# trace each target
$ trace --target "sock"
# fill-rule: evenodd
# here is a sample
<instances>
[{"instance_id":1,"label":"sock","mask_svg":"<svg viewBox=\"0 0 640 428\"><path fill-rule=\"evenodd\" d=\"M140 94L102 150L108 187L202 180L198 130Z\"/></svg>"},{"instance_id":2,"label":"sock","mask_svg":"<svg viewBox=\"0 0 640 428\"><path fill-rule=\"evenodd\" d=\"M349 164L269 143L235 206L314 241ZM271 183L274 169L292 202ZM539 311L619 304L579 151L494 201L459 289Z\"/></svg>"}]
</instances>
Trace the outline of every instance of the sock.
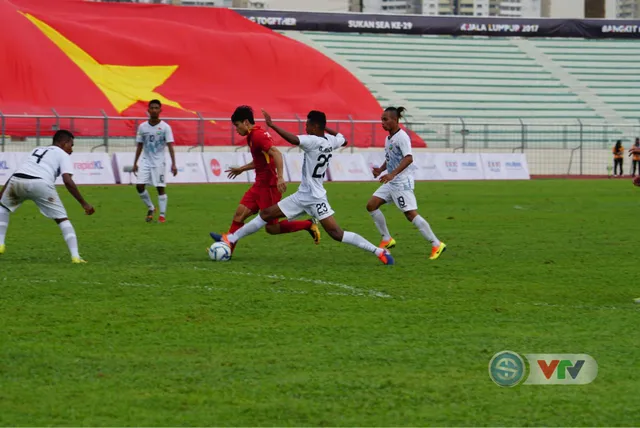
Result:
<instances>
[{"instance_id":1,"label":"sock","mask_svg":"<svg viewBox=\"0 0 640 428\"><path fill-rule=\"evenodd\" d=\"M65 220L59 224L61 230L65 241L66 242L72 257L73 258L79 258L79 255L77 239L74 228L69 220Z\"/></svg>"},{"instance_id":2,"label":"sock","mask_svg":"<svg viewBox=\"0 0 640 428\"><path fill-rule=\"evenodd\" d=\"M389 231L387 227L386 220L384 215L378 208L377 210L369 212L378 230L382 237L382 241L387 241L391 239Z\"/></svg>"},{"instance_id":3,"label":"sock","mask_svg":"<svg viewBox=\"0 0 640 428\"><path fill-rule=\"evenodd\" d=\"M159 216L165 216L167 207L168 196L166 194L162 195L158 195L158 201L160 212Z\"/></svg>"},{"instance_id":4,"label":"sock","mask_svg":"<svg viewBox=\"0 0 640 428\"><path fill-rule=\"evenodd\" d=\"M229 243L235 244L239 240L258 231L268 224L258 215L248 223L243 226L235 232L228 235Z\"/></svg>"},{"instance_id":5,"label":"sock","mask_svg":"<svg viewBox=\"0 0 640 428\"><path fill-rule=\"evenodd\" d=\"M141 193L139 193L139 195L143 202L147 206L149 210L153 210L154 208L154 206L152 202L151 203L151 198L147 190L146 190Z\"/></svg>"},{"instance_id":6,"label":"sock","mask_svg":"<svg viewBox=\"0 0 640 428\"><path fill-rule=\"evenodd\" d=\"M284 220L279 223L280 227L280 232L283 234L296 232L309 229L313 223L311 220L302 220L294 221Z\"/></svg>"},{"instance_id":7,"label":"sock","mask_svg":"<svg viewBox=\"0 0 640 428\"><path fill-rule=\"evenodd\" d=\"M230 234L234 233L242 227L244 226L244 223L240 222L233 221L228 232Z\"/></svg>"},{"instance_id":8,"label":"sock","mask_svg":"<svg viewBox=\"0 0 640 428\"><path fill-rule=\"evenodd\" d=\"M6 232L7 232L10 216L10 212L3 207L0 207L0 245L4 245L5 243Z\"/></svg>"},{"instance_id":9,"label":"sock","mask_svg":"<svg viewBox=\"0 0 640 428\"><path fill-rule=\"evenodd\" d=\"M352 232L344 231L342 242L348 244L358 247L366 251L374 253L377 257L385 250L378 248L374 245L361 236L357 234Z\"/></svg>"},{"instance_id":10,"label":"sock","mask_svg":"<svg viewBox=\"0 0 640 428\"><path fill-rule=\"evenodd\" d=\"M417 215L412 222L419 230L425 239L426 239L432 243L432 246L439 246L440 242L433 232L428 222L423 218L419 215Z\"/></svg>"}]
</instances>

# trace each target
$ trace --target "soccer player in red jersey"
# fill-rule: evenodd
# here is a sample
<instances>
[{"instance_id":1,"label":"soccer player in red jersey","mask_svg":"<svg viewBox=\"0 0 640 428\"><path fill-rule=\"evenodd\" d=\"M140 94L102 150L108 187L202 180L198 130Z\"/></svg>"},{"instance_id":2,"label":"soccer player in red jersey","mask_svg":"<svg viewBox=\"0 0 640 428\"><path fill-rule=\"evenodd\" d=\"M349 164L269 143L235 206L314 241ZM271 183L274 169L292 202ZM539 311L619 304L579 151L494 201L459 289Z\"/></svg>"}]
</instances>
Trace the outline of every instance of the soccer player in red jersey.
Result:
<instances>
[{"instance_id":1,"label":"soccer player in red jersey","mask_svg":"<svg viewBox=\"0 0 640 428\"><path fill-rule=\"evenodd\" d=\"M231 118L238 134L246 137L252 155L253 161L246 165L226 170L228 177L232 179L249 170L255 170L256 178L255 182L242 198L233 218L231 226L228 233L233 233L242 227L246 219L256 214L260 211L278 203L286 189L286 184L284 178L284 166L282 154L274 145L272 138L267 131L255 124L252 107L246 106L238 106L234 112ZM307 230L317 246L320 240L320 232L315 220L280 221L276 219L269 222L265 227L268 234L281 234ZM232 251L236 246L232 245Z\"/></svg>"}]
</instances>

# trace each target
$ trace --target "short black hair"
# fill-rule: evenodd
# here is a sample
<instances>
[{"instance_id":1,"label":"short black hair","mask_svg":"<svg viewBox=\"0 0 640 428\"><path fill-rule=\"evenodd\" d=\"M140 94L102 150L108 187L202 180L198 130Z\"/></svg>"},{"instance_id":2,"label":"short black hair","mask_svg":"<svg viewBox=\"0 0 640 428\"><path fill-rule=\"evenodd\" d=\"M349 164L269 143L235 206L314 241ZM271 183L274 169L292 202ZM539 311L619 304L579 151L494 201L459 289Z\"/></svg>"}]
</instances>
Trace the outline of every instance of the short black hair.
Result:
<instances>
[{"instance_id":1,"label":"short black hair","mask_svg":"<svg viewBox=\"0 0 640 428\"><path fill-rule=\"evenodd\" d=\"M310 123L318 125L323 131L326 127L326 125L327 121L325 113L320 111L314 110L313 110L308 113L307 118L307 119Z\"/></svg>"},{"instance_id":2,"label":"short black hair","mask_svg":"<svg viewBox=\"0 0 640 428\"><path fill-rule=\"evenodd\" d=\"M69 140L73 140L75 138L73 134L69 131L67 130L59 130L54 134L53 139L53 143L63 143Z\"/></svg>"},{"instance_id":3,"label":"short black hair","mask_svg":"<svg viewBox=\"0 0 640 428\"><path fill-rule=\"evenodd\" d=\"M237 122L243 122L244 120L248 120L250 124L254 125L255 121L254 117L253 110L250 106L244 105L240 105L242 106L237 107L231 117L231 121L234 123Z\"/></svg>"},{"instance_id":4,"label":"short black hair","mask_svg":"<svg viewBox=\"0 0 640 428\"><path fill-rule=\"evenodd\" d=\"M391 112L395 114L398 120L399 120L404 117L404 113L406 110L406 108L402 107L389 107L384 110L386 112Z\"/></svg>"},{"instance_id":5,"label":"short black hair","mask_svg":"<svg viewBox=\"0 0 640 428\"><path fill-rule=\"evenodd\" d=\"M160 107L162 107L162 104L160 100L156 99L149 100L148 107L151 107L152 104L156 104Z\"/></svg>"}]
</instances>

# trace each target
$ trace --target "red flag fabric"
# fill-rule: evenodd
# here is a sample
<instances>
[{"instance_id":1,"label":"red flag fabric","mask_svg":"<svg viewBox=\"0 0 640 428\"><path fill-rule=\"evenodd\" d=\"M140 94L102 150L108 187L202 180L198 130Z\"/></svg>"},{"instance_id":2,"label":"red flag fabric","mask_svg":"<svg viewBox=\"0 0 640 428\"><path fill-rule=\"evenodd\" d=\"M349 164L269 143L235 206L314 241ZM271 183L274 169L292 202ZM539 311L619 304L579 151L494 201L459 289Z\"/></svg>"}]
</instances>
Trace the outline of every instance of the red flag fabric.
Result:
<instances>
[{"instance_id":1,"label":"red flag fabric","mask_svg":"<svg viewBox=\"0 0 640 428\"><path fill-rule=\"evenodd\" d=\"M177 144L195 144L203 140L208 144L225 144L238 143L228 118L238 104L252 105L260 118L260 108L266 108L274 117L299 117L301 122L292 120L291 127L298 131L308 111L314 109L325 111L330 120L378 120L382 109L369 90L346 69L312 48L256 24L228 9L139 4L100 3L69 0L0 0L0 31L9 36L0 38L0 109L4 114L49 113L53 107L59 115L90 115L96 118L62 122L59 126L73 125L77 135L102 136L105 124L98 116L144 117L148 100L156 98L163 102L163 116L184 118L190 121L173 123ZM368 125L356 125L352 136L358 146L382 145L380 130ZM34 121L6 119L6 134L28 136L34 133ZM109 121L109 136L132 136L136 125L132 120ZM225 118L214 123L200 120L196 112L205 117ZM43 135L52 128L41 124ZM343 130L351 125L342 123Z\"/></svg>"}]
</instances>

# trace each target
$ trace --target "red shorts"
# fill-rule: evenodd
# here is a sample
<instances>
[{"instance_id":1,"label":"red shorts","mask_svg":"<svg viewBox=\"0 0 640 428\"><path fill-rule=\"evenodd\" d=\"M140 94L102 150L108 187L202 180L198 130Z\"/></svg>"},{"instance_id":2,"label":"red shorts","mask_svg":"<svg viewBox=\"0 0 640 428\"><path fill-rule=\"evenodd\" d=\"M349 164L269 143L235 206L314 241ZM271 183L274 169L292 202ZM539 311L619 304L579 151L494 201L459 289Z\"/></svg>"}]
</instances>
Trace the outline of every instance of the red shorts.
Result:
<instances>
[{"instance_id":1,"label":"red shorts","mask_svg":"<svg viewBox=\"0 0 640 428\"><path fill-rule=\"evenodd\" d=\"M258 211L263 210L277 204L281 199L281 194L275 186L271 187L258 187L254 185L246 192L240 202L240 204L245 206L250 209L253 213L257 213ZM277 224L279 220L276 219L269 222L268 224Z\"/></svg>"}]
</instances>

